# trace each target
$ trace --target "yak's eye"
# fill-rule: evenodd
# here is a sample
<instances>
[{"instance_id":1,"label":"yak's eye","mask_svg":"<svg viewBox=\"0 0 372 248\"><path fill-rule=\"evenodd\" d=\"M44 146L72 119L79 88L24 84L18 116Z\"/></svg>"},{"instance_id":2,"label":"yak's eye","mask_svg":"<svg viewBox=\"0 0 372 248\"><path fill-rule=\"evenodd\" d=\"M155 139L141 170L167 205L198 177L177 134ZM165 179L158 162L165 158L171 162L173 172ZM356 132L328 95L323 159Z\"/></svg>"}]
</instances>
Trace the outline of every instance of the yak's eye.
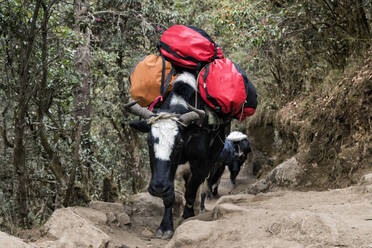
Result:
<instances>
[{"instance_id":1,"label":"yak's eye","mask_svg":"<svg viewBox=\"0 0 372 248\"><path fill-rule=\"evenodd\" d=\"M178 137L176 141L175 148L177 150L182 149L183 145L184 145L184 141L182 137Z\"/></svg>"}]
</instances>

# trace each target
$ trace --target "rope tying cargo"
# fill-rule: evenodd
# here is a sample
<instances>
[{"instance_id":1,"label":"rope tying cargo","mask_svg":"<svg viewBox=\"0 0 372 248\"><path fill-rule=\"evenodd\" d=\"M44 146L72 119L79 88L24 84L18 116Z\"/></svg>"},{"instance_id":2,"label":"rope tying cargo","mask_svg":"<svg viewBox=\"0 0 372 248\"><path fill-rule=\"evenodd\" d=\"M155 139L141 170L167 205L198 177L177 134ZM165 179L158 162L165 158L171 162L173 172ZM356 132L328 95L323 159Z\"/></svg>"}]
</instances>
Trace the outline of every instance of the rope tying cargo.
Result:
<instances>
[{"instance_id":1,"label":"rope tying cargo","mask_svg":"<svg viewBox=\"0 0 372 248\"><path fill-rule=\"evenodd\" d=\"M160 113L151 117L147 120L148 124L153 124L159 120L167 119L171 119L171 120L175 121L185 127L188 126L183 123L184 122L179 121L178 117L180 116L179 114L171 113Z\"/></svg>"}]
</instances>

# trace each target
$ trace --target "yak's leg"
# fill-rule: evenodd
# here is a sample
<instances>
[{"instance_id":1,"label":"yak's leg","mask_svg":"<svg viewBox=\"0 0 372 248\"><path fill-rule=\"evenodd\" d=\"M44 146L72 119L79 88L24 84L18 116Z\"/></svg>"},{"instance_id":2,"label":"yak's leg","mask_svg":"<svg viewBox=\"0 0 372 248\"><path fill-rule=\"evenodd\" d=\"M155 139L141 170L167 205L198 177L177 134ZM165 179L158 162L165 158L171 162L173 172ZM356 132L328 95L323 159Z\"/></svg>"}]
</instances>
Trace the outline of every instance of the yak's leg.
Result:
<instances>
[{"instance_id":1,"label":"yak's leg","mask_svg":"<svg viewBox=\"0 0 372 248\"><path fill-rule=\"evenodd\" d=\"M214 186L213 191L212 189L212 193L213 197L218 198L220 197L218 191L218 187L220 183L220 179L219 179Z\"/></svg>"},{"instance_id":2,"label":"yak's leg","mask_svg":"<svg viewBox=\"0 0 372 248\"><path fill-rule=\"evenodd\" d=\"M185 195L186 203L183 214L182 218L186 219L190 217L195 216L194 210L193 208L197 192L199 187L206 177L202 175L195 175L195 173L193 173L191 178L187 184L186 189Z\"/></svg>"},{"instance_id":3,"label":"yak's leg","mask_svg":"<svg viewBox=\"0 0 372 248\"><path fill-rule=\"evenodd\" d=\"M208 178L208 183L209 195L211 192L214 197L219 197L218 192L218 188L220 181L225 169L225 166L223 165L219 165ZM214 185L214 189L213 187Z\"/></svg>"},{"instance_id":4,"label":"yak's leg","mask_svg":"<svg viewBox=\"0 0 372 248\"><path fill-rule=\"evenodd\" d=\"M164 198L163 199L164 208L165 208L164 214L160 225L156 232L156 237L159 238L166 239L170 239L172 236L174 232L173 220L172 211L175 199L175 197L174 192L170 197Z\"/></svg>"},{"instance_id":5,"label":"yak's leg","mask_svg":"<svg viewBox=\"0 0 372 248\"><path fill-rule=\"evenodd\" d=\"M206 179L200 187L201 187L201 198L200 207L200 211L203 212L206 210L205 205L205 200L209 189L208 188L207 181Z\"/></svg>"},{"instance_id":6,"label":"yak's leg","mask_svg":"<svg viewBox=\"0 0 372 248\"><path fill-rule=\"evenodd\" d=\"M204 191L201 195L201 198L200 211L203 212L206 210L205 205L205 201L207 193L205 192Z\"/></svg>"}]
</instances>

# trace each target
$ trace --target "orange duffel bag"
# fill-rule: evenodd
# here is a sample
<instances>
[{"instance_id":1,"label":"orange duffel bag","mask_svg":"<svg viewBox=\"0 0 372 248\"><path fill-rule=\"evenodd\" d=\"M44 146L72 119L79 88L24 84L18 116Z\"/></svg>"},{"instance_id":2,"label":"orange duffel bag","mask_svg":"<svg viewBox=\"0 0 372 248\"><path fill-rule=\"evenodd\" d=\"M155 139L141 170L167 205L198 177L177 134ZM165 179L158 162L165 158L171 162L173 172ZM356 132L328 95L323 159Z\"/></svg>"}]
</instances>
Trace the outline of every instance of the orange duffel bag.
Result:
<instances>
[{"instance_id":1,"label":"orange duffel bag","mask_svg":"<svg viewBox=\"0 0 372 248\"><path fill-rule=\"evenodd\" d=\"M166 94L172 89L172 85L174 80L176 76L175 71L170 62L166 61L162 56L154 55L149 55L142 58L133 68L129 78L130 84L130 92L133 99L137 101L143 107L150 106L151 109L157 102L162 101Z\"/></svg>"}]
</instances>

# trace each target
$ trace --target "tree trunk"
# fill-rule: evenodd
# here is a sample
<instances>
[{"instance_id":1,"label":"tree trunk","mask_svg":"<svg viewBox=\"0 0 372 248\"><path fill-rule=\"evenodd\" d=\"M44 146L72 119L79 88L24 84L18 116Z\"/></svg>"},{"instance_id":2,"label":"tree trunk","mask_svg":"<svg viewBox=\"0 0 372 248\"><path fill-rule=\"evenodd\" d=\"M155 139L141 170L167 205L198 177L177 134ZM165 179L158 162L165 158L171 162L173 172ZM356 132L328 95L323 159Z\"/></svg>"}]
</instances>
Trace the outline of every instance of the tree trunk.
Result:
<instances>
[{"instance_id":1,"label":"tree trunk","mask_svg":"<svg viewBox=\"0 0 372 248\"><path fill-rule=\"evenodd\" d=\"M91 62L90 49L91 30L89 29L88 25L84 25L85 21L90 5L90 0L77 0L75 3L75 31L81 35L84 40L83 44L80 44L77 50L75 58L75 64L76 70L80 76L82 82L81 85L75 87L74 92L75 99L74 100L74 109L76 122L81 124L81 145L82 154L85 155L79 167L81 172L82 188L88 194L90 189L89 182L89 174L90 164L89 160L90 150L90 130L91 122L90 118L91 114L90 88L92 80L89 67Z\"/></svg>"},{"instance_id":2,"label":"tree trunk","mask_svg":"<svg viewBox=\"0 0 372 248\"><path fill-rule=\"evenodd\" d=\"M25 39L27 42L24 47L23 60L20 61L19 68L19 88L17 100L17 109L15 112L14 121L15 133L13 159L13 165L17 176L18 186L18 193L17 198L19 209L18 211L21 225L27 227L29 223L28 220L28 212L27 181L26 154L24 142L26 119L26 114L28 102L30 95L29 68L29 64L34 44L36 29L36 22L38 17L41 1L39 0L36 3L31 24L28 33L26 33Z\"/></svg>"},{"instance_id":3,"label":"tree trunk","mask_svg":"<svg viewBox=\"0 0 372 248\"><path fill-rule=\"evenodd\" d=\"M41 57L42 65L42 78L40 84L39 94L38 111L38 124L39 122L38 131L41 145L42 145L48 156L50 161L49 168L55 176L57 181L64 190L67 186L66 174L64 169L61 163L61 160L56 151L52 147L49 142L43 121L45 114L49 109L48 101L50 101L49 96L50 94L47 89L48 69L48 39L47 41L48 34L48 30L49 10L45 3L42 3L44 14L42 25L42 53Z\"/></svg>"},{"instance_id":4,"label":"tree trunk","mask_svg":"<svg viewBox=\"0 0 372 248\"><path fill-rule=\"evenodd\" d=\"M78 120L75 134L74 155L73 160L73 164L70 173L70 177L67 190L65 196L64 203L62 204L66 207L70 206L74 197L73 196L75 192L74 191L75 181L76 175L76 171L80 162L80 146L82 129L82 125L80 121Z\"/></svg>"},{"instance_id":5,"label":"tree trunk","mask_svg":"<svg viewBox=\"0 0 372 248\"><path fill-rule=\"evenodd\" d=\"M358 7L357 5L358 13L358 17L356 21L360 26L359 27L359 34L361 38L366 38L366 39L370 38L370 28L366 15L363 5L363 0L358 0Z\"/></svg>"},{"instance_id":6,"label":"tree trunk","mask_svg":"<svg viewBox=\"0 0 372 248\"><path fill-rule=\"evenodd\" d=\"M24 93L20 93L18 100L18 109L15 115L15 135L13 157L13 163L15 171L17 176L18 186L18 192L17 199L19 208L19 212L20 222L21 226L28 227L28 217L27 219L28 211L28 206L27 187L26 182L27 176L27 170L25 160L26 154L24 145L25 125L25 110L26 106Z\"/></svg>"}]
</instances>

